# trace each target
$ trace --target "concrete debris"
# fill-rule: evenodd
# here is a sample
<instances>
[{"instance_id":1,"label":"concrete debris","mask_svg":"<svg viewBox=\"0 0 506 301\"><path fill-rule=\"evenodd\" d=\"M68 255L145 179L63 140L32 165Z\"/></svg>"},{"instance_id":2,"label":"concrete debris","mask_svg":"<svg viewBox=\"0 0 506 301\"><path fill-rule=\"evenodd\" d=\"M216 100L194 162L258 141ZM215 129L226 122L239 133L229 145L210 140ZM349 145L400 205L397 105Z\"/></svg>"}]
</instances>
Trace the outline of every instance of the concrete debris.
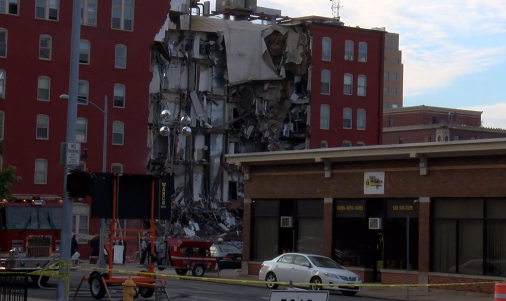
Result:
<instances>
[{"instance_id":1,"label":"concrete debris","mask_svg":"<svg viewBox=\"0 0 506 301\"><path fill-rule=\"evenodd\" d=\"M174 176L175 193L172 199L172 218L168 227L168 235L207 238L221 236L240 237L242 231L243 175L241 167L227 165L223 159L224 154L237 153L302 149L306 148L308 133L310 66L309 62L310 38L306 25L268 25L197 16L182 15L164 24L165 38L159 33L153 47L151 56L153 77L150 86L150 117L148 121L148 128L151 150L147 169L154 174L168 173ZM189 137L182 135L181 117L190 116L192 133ZM166 137L160 135L159 130L161 126L168 126L172 132ZM171 118L160 119L161 110L171 110Z\"/></svg>"}]
</instances>

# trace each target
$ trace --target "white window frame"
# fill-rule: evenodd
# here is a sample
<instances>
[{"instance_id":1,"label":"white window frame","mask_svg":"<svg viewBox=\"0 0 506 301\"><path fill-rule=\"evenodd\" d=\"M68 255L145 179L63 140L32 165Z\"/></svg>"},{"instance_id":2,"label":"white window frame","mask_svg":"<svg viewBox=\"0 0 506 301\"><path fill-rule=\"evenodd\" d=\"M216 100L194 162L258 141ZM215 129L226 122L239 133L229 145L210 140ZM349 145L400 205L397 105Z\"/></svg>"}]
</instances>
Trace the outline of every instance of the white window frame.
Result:
<instances>
[{"instance_id":1,"label":"white window frame","mask_svg":"<svg viewBox=\"0 0 506 301\"><path fill-rule=\"evenodd\" d=\"M365 130L366 128L366 110L364 109L357 109L357 121L356 126L357 130Z\"/></svg>"},{"instance_id":2,"label":"white window frame","mask_svg":"<svg viewBox=\"0 0 506 301\"><path fill-rule=\"evenodd\" d=\"M86 80L79 80L78 83L78 104L83 105L88 105L89 95L89 82ZM83 88L84 86L85 88L85 89Z\"/></svg>"},{"instance_id":3,"label":"white window frame","mask_svg":"<svg viewBox=\"0 0 506 301\"><path fill-rule=\"evenodd\" d=\"M5 112L0 110L0 141L2 141L4 140L4 136L5 118ZM0 166L0 170L2 168L1 164Z\"/></svg>"},{"instance_id":4,"label":"white window frame","mask_svg":"<svg viewBox=\"0 0 506 301\"><path fill-rule=\"evenodd\" d=\"M97 4L97 0L82 0L81 5L81 25L88 26L96 26L97 24L97 10L98 6ZM88 7L91 7L89 6L94 7L94 11L91 13L88 11ZM93 22L88 22L91 14L93 15L92 18L93 18Z\"/></svg>"},{"instance_id":5,"label":"white window frame","mask_svg":"<svg viewBox=\"0 0 506 301\"><path fill-rule=\"evenodd\" d=\"M36 118L36 139L39 140L49 140L49 125L50 121L49 119L49 115L43 114L38 114ZM43 129L45 128L47 131L46 137L39 137L38 134L38 128ZM46 125L45 126L41 123L46 123Z\"/></svg>"},{"instance_id":6,"label":"white window frame","mask_svg":"<svg viewBox=\"0 0 506 301\"><path fill-rule=\"evenodd\" d=\"M19 15L19 0L14 0L8 1L10 0L4 0L2 5L1 3L0 6L0 14L17 15L15 16ZM10 5L15 5L16 9L16 13L15 14L11 13L10 12Z\"/></svg>"},{"instance_id":7,"label":"white window frame","mask_svg":"<svg viewBox=\"0 0 506 301\"><path fill-rule=\"evenodd\" d=\"M343 94L346 95L352 95L353 93L353 75L350 73L345 73L343 79ZM349 93L347 93L347 90L349 90Z\"/></svg>"},{"instance_id":8,"label":"white window frame","mask_svg":"<svg viewBox=\"0 0 506 301\"><path fill-rule=\"evenodd\" d=\"M344 60L349 61L353 61L354 57L354 41L350 40L346 40L345 43Z\"/></svg>"},{"instance_id":9,"label":"white window frame","mask_svg":"<svg viewBox=\"0 0 506 301\"><path fill-rule=\"evenodd\" d=\"M90 59L91 55L90 54L91 50L91 46L90 41L82 39L81 41L80 39L79 52L79 64L88 65L90 64ZM83 60L82 57L83 57L86 56L86 60ZM86 45L86 47L83 47L83 45ZM87 50L86 48L87 46Z\"/></svg>"},{"instance_id":10,"label":"white window frame","mask_svg":"<svg viewBox=\"0 0 506 301\"><path fill-rule=\"evenodd\" d=\"M363 42L363 41L358 43L358 62L367 62L367 42Z\"/></svg>"},{"instance_id":11,"label":"white window frame","mask_svg":"<svg viewBox=\"0 0 506 301\"><path fill-rule=\"evenodd\" d=\"M328 142L325 140L321 140L320 144L320 148L328 148Z\"/></svg>"},{"instance_id":12,"label":"white window frame","mask_svg":"<svg viewBox=\"0 0 506 301\"><path fill-rule=\"evenodd\" d=\"M51 91L51 78L47 76L40 76L38 77L37 94L37 100L40 101L46 101L46 102L50 101ZM47 99L43 98L41 98L39 94L41 90L47 90ZM41 88L41 80L43 82L44 80L47 84L47 88Z\"/></svg>"},{"instance_id":13,"label":"white window frame","mask_svg":"<svg viewBox=\"0 0 506 301\"><path fill-rule=\"evenodd\" d=\"M332 40L330 37L329 37L323 37L322 40L321 57L322 61L331 61Z\"/></svg>"},{"instance_id":14,"label":"white window frame","mask_svg":"<svg viewBox=\"0 0 506 301\"><path fill-rule=\"evenodd\" d=\"M111 166L111 173L113 173L122 174L123 172L123 164L119 163L112 163ZM115 169L118 168L119 168L120 172L116 172Z\"/></svg>"},{"instance_id":15,"label":"white window frame","mask_svg":"<svg viewBox=\"0 0 506 301\"><path fill-rule=\"evenodd\" d=\"M348 107L344 107L346 108L343 108L343 116L342 114L343 119L343 123L342 125L343 129L352 129L352 121L353 123L352 114L352 109ZM345 120L348 120L349 118L349 126L348 128L345 124Z\"/></svg>"},{"instance_id":16,"label":"white window frame","mask_svg":"<svg viewBox=\"0 0 506 301\"><path fill-rule=\"evenodd\" d=\"M0 69L0 99L5 99L6 89L6 72L4 69Z\"/></svg>"},{"instance_id":17,"label":"white window frame","mask_svg":"<svg viewBox=\"0 0 506 301\"><path fill-rule=\"evenodd\" d=\"M48 162L48 159L38 158L36 160L35 158L34 173L34 184L45 185L47 184ZM43 173L43 179L38 178L38 174L40 176L41 173ZM39 168L42 166L44 168Z\"/></svg>"},{"instance_id":18,"label":"white window frame","mask_svg":"<svg viewBox=\"0 0 506 301\"><path fill-rule=\"evenodd\" d=\"M35 17L36 19L53 21L57 21L59 20L59 16L60 8L59 10L60 5L59 0L35 0ZM37 14L37 7L38 9L37 2L39 1L43 1L44 3L44 16L42 17L38 17ZM51 19L49 15L51 9L55 9L54 7L54 3L56 3L56 19ZM52 8L50 7L53 6Z\"/></svg>"},{"instance_id":19,"label":"white window frame","mask_svg":"<svg viewBox=\"0 0 506 301\"><path fill-rule=\"evenodd\" d=\"M361 141L357 141L356 144L356 146L365 146L365 142Z\"/></svg>"},{"instance_id":20,"label":"white window frame","mask_svg":"<svg viewBox=\"0 0 506 301\"><path fill-rule=\"evenodd\" d=\"M44 34L43 34L39 36L39 59L42 60L51 60L52 58L52 36ZM42 42L44 38L48 38L49 40L49 46L45 46L45 47L42 46ZM41 51L44 50L49 50L49 57L43 57Z\"/></svg>"},{"instance_id":21,"label":"white window frame","mask_svg":"<svg viewBox=\"0 0 506 301\"><path fill-rule=\"evenodd\" d=\"M76 142L86 143L87 141L87 131L88 121L86 118L80 117L76 119ZM79 138L79 132L83 132L78 128L84 126L84 134L81 135L84 137L83 139Z\"/></svg>"},{"instance_id":22,"label":"white window frame","mask_svg":"<svg viewBox=\"0 0 506 301\"><path fill-rule=\"evenodd\" d=\"M72 215L73 215L72 221L73 219L72 229L73 233L77 234L81 234L86 236L89 234L90 218L90 207L88 204L79 202L74 202ZM75 237L79 244L87 244L88 242L86 238L82 239ZM86 228L82 230L80 223L82 218L86 219Z\"/></svg>"},{"instance_id":23,"label":"white window frame","mask_svg":"<svg viewBox=\"0 0 506 301\"><path fill-rule=\"evenodd\" d=\"M113 107L118 108L125 108L126 89L126 87L124 84L116 83L115 85L114 83L113 98ZM117 97L119 102L119 98L122 98L122 105L116 105L116 99ZM117 88L120 89L121 87L121 91L123 95L118 95L116 94Z\"/></svg>"},{"instance_id":24,"label":"white window frame","mask_svg":"<svg viewBox=\"0 0 506 301\"><path fill-rule=\"evenodd\" d=\"M128 54L127 52L128 50L126 45L122 44L116 44L115 47L115 58L114 62L115 64L115 68L120 69L126 69L127 67L127 58ZM118 51L120 48L124 49L124 57L119 55L118 52ZM124 60L124 64L118 64L118 60Z\"/></svg>"},{"instance_id":25,"label":"white window frame","mask_svg":"<svg viewBox=\"0 0 506 301\"><path fill-rule=\"evenodd\" d=\"M124 122L120 121L113 121L112 126L112 135L111 139L112 145L124 145L125 136L124 132ZM114 139L115 133L116 135L121 134L121 143L115 142Z\"/></svg>"},{"instance_id":26,"label":"white window frame","mask_svg":"<svg viewBox=\"0 0 506 301\"><path fill-rule=\"evenodd\" d=\"M351 147L352 145L351 141L347 140L343 140L342 145L342 147Z\"/></svg>"},{"instance_id":27,"label":"white window frame","mask_svg":"<svg viewBox=\"0 0 506 301\"><path fill-rule=\"evenodd\" d=\"M0 57L5 58L7 58L8 46L8 30L5 28L0 28L0 32L5 32L5 39L4 41L0 41L0 45L2 45L2 43L5 47L5 52L4 54L0 54ZM7 1L9 0L5 0Z\"/></svg>"},{"instance_id":28,"label":"white window frame","mask_svg":"<svg viewBox=\"0 0 506 301\"><path fill-rule=\"evenodd\" d=\"M330 95L330 91L331 75L331 71L327 69L322 69L321 72L321 86L320 93L323 95ZM323 85L327 83L328 87L327 91L323 91ZM324 81L328 76L328 82Z\"/></svg>"},{"instance_id":29,"label":"white window frame","mask_svg":"<svg viewBox=\"0 0 506 301\"><path fill-rule=\"evenodd\" d=\"M366 96L367 82L367 77L364 75L358 75L357 78L357 96Z\"/></svg>"},{"instance_id":30,"label":"white window frame","mask_svg":"<svg viewBox=\"0 0 506 301\"><path fill-rule=\"evenodd\" d=\"M129 0L113 0L112 2L111 17L111 29L129 31L133 31L134 29L134 16L135 0L131 0L132 5L127 5L125 2ZM130 29L125 29L125 10L129 8L132 10L132 14L131 27ZM114 10L119 8L120 10L120 18L119 16L120 22L119 27L114 27L113 20L114 22Z\"/></svg>"},{"instance_id":31,"label":"white window frame","mask_svg":"<svg viewBox=\"0 0 506 301\"><path fill-rule=\"evenodd\" d=\"M320 107L320 129L323 129L328 130L330 127L330 106L327 104L321 104ZM326 126L325 124L326 121Z\"/></svg>"}]
</instances>

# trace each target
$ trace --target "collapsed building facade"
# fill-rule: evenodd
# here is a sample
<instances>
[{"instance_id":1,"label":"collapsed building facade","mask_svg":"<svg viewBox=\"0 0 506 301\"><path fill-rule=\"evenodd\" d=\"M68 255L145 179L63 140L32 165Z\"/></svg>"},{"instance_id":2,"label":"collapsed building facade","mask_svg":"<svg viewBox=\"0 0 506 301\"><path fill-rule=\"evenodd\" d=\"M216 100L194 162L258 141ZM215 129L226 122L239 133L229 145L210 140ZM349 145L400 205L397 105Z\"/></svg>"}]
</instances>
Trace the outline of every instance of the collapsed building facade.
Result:
<instances>
[{"instance_id":1,"label":"collapsed building facade","mask_svg":"<svg viewBox=\"0 0 506 301\"><path fill-rule=\"evenodd\" d=\"M234 20L187 14L176 16L170 16L153 43L151 57L153 78L150 87L148 145L152 148L147 170L155 174L167 173L174 176L175 193L172 202L172 219L166 229L171 236L211 237L216 236L242 237L243 178L249 173L236 165L226 165L224 158L226 154L308 149L310 145L311 56L311 35L307 21L284 18L268 17L268 24L253 23L238 17ZM335 19L319 18L329 23L342 27L342 23ZM316 128L320 130L319 113L315 119ZM320 79L318 74L316 92L320 94Z\"/></svg>"}]
</instances>

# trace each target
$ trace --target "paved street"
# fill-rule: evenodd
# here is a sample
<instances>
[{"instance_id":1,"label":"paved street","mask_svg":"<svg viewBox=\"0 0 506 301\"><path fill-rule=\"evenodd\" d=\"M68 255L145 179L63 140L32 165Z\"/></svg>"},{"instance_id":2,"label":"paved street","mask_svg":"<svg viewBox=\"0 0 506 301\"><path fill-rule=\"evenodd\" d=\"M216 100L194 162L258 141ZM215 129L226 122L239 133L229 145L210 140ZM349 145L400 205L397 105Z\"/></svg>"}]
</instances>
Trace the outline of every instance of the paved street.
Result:
<instances>
[{"instance_id":1,"label":"paved street","mask_svg":"<svg viewBox=\"0 0 506 301\"><path fill-rule=\"evenodd\" d=\"M235 301L239 300L244 301L263 301L268 300L270 290L265 287L260 287L229 284L189 280L172 279L166 279L168 293L172 300L178 300L191 301L195 300L212 301ZM55 300L57 280L52 278L47 285L55 289L47 290L39 289L32 282L28 294L30 298L34 298L50 300ZM71 296L74 294L82 276L87 275L88 271L72 271L70 284ZM76 299L70 300L83 301L87 301L96 300L91 297L88 284L84 283ZM339 292L331 295L330 300L348 301L363 299L369 301L379 301L383 299L349 297L342 296ZM114 299L122 298L121 287L110 287L111 297ZM146 300L141 297L135 300ZM148 300L154 300L154 295L153 297ZM108 300L105 296L103 300Z\"/></svg>"}]
</instances>

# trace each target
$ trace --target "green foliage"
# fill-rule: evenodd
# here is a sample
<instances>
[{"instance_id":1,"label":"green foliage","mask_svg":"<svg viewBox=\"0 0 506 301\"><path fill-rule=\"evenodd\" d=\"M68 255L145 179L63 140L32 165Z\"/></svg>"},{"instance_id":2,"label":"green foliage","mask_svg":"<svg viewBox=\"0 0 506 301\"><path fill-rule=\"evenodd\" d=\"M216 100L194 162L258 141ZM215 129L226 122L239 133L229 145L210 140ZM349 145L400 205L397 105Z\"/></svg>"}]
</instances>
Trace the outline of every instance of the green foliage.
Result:
<instances>
[{"instance_id":1,"label":"green foliage","mask_svg":"<svg viewBox=\"0 0 506 301\"><path fill-rule=\"evenodd\" d=\"M16 168L13 166L8 166L3 169L0 165L0 198L7 198L11 196L11 187L19 182L22 179L18 176L16 176ZM1 155L2 157L4 148L3 149L3 144L0 140L0 157Z\"/></svg>"}]
</instances>

